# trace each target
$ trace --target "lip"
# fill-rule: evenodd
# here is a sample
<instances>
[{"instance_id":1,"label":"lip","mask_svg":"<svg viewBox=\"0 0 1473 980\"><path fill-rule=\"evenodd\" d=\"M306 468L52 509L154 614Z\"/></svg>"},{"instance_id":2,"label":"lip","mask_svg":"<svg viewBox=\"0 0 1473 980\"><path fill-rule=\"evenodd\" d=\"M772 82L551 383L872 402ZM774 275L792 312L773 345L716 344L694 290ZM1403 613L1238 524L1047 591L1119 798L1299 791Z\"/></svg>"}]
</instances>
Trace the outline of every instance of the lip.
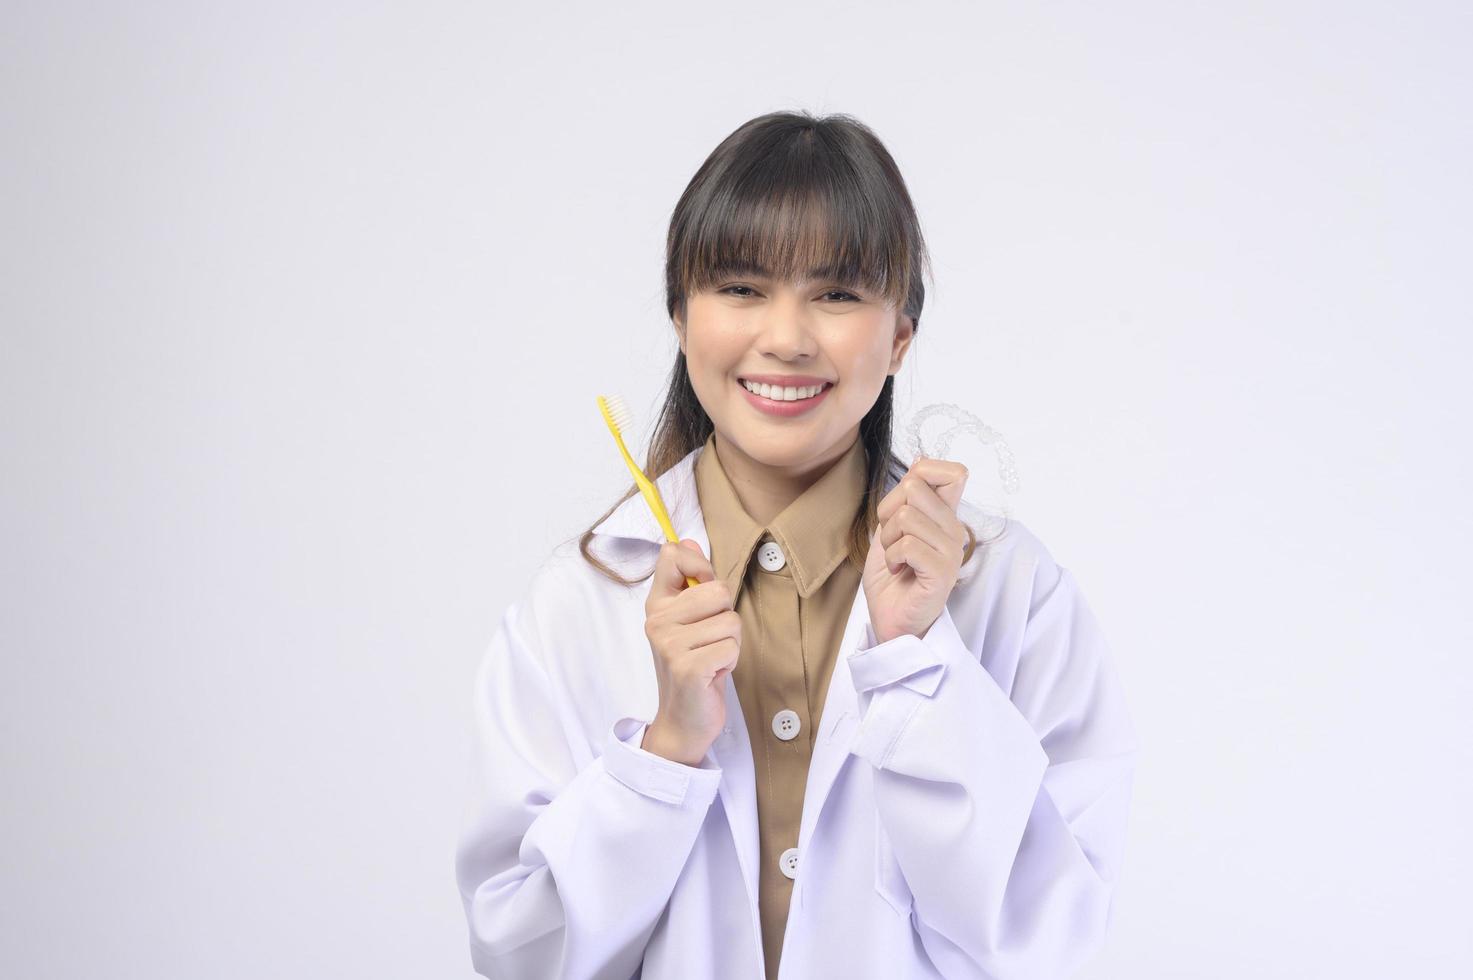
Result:
<instances>
[{"instance_id":1,"label":"lip","mask_svg":"<svg viewBox=\"0 0 1473 980\"><path fill-rule=\"evenodd\" d=\"M767 398L753 393L738 381L738 388L751 405L766 414L781 417L791 417L804 414L816 408L827 396L834 385L830 382L815 379L812 384L822 383L827 386L816 395L799 401L780 401Z\"/></svg>"}]
</instances>

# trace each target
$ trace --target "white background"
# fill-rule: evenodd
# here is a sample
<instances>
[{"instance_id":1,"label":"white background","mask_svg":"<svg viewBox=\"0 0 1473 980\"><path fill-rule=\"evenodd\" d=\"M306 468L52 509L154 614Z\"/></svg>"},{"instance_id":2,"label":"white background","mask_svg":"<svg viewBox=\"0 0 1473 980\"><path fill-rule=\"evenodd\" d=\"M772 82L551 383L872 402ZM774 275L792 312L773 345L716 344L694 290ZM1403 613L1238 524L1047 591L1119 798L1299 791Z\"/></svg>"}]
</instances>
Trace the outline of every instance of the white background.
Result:
<instances>
[{"instance_id":1,"label":"white background","mask_svg":"<svg viewBox=\"0 0 1473 980\"><path fill-rule=\"evenodd\" d=\"M671 207L706 154L745 119L778 108L851 113L877 130L907 175L935 261L935 280L899 390L901 419L931 400L959 403L1001 431L1016 454L1023 487L1007 504L1077 576L1113 645L1143 746L1115 925L1088 978L1453 977L1469 973L1470 782L1469 407L1472 14L1456 3L644 4L6 4L0 22L0 765L0 973L23 978L467 978L471 971L452 861L468 761L472 673L501 613L554 543L589 526L630 482L593 402L617 391L648 422L677 347L663 308L663 241ZM954 446L985 499L988 449L963 439Z\"/></svg>"}]
</instances>

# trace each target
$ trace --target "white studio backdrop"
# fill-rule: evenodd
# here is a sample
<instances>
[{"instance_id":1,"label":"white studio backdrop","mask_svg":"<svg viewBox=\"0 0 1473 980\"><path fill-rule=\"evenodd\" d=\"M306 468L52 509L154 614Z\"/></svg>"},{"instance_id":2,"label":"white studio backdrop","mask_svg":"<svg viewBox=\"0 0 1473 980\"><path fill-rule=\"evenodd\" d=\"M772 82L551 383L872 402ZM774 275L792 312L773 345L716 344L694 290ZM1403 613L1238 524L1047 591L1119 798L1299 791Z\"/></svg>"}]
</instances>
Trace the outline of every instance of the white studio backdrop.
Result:
<instances>
[{"instance_id":1,"label":"white studio backdrop","mask_svg":"<svg viewBox=\"0 0 1473 980\"><path fill-rule=\"evenodd\" d=\"M629 483L593 399L619 392L647 423L676 349L663 303L663 236L674 201L706 154L744 120L778 108L850 113L875 128L907 175L933 256L936 279L898 389L901 419L933 400L963 405L1007 437L1021 480L1007 504L1076 575L1109 636L1143 742L1126 863L1109 941L1087 978L1454 977L1473 973L1466 900L1470 861L1469 393L1473 15L1463 3L1161 3L88 4L6 2L0 15L0 777L0 974L28 978L469 978L471 971L452 862L468 763L472 674L501 614L554 543L589 526ZM962 439L953 445L986 494L987 449Z\"/></svg>"}]
</instances>

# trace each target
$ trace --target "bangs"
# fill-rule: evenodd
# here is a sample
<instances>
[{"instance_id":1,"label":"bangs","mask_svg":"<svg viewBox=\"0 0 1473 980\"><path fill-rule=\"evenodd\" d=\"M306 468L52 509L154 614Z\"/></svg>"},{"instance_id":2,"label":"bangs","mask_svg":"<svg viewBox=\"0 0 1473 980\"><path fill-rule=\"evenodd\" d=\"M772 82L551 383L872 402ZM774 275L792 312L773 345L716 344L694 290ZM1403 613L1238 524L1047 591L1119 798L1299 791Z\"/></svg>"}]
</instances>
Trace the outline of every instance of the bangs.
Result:
<instances>
[{"instance_id":1,"label":"bangs","mask_svg":"<svg viewBox=\"0 0 1473 980\"><path fill-rule=\"evenodd\" d=\"M691 235L677 254L678 273L685 294L712 288L728 278L764 277L804 284L835 284L901 307L910 288L909 245L903 238L903 224L881 220L872 187L867 191L853 181L807 174L807 182L782 184L783 175L757 172L738 182L724 197L711 201L691 227Z\"/></svg>"}]
</instances>

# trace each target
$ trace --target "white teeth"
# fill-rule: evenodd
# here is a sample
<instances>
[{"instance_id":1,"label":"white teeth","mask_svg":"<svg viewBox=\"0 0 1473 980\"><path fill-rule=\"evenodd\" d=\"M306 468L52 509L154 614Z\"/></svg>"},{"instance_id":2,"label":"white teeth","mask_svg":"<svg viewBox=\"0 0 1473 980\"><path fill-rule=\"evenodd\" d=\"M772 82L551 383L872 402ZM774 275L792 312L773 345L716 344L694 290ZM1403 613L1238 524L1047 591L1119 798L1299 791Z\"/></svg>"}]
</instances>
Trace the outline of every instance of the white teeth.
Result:
<instances>
[{"instance_id":1,"label":"white teeth","mask_svg":"<svg viewBox=\"0 0 1473 980\"><path fill-rule=\"evenodd\" d=\"M742 380L741 383L750 391L761 396L774 400L788 401L799 400L814 396L824 388L825 384L801 387L779 387Z\"/></svg>"}]
</instances>

